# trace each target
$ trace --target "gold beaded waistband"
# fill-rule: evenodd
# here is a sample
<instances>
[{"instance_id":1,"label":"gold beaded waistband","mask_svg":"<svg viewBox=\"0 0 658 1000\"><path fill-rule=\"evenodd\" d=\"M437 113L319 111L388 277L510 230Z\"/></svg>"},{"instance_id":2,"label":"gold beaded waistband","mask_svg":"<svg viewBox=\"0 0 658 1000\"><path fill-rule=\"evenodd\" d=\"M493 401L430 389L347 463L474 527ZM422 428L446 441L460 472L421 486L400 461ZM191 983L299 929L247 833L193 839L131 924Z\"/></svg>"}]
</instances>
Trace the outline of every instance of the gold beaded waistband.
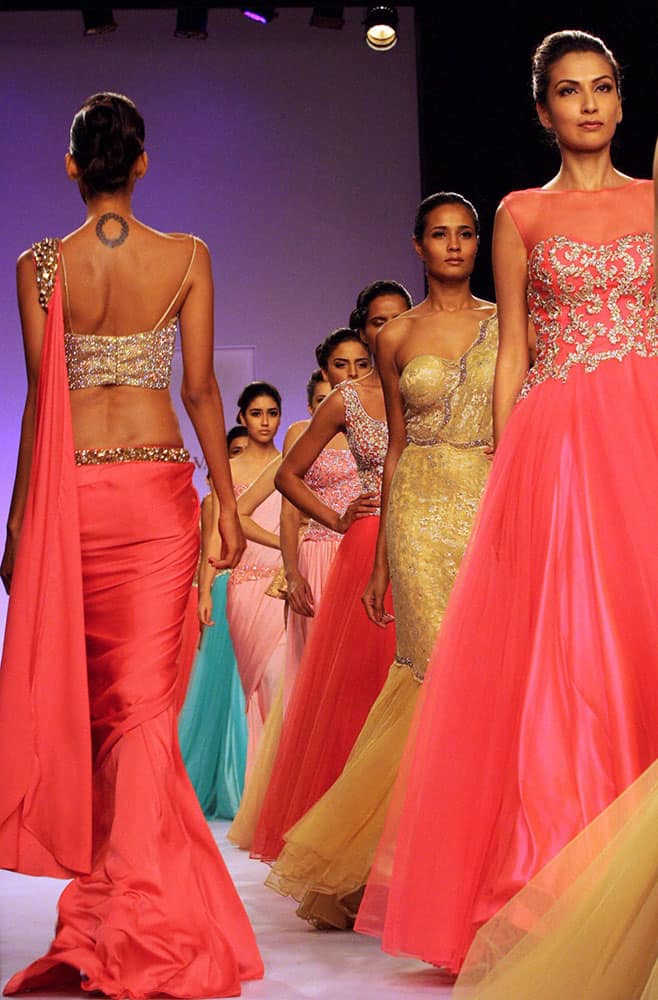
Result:
<instances>
[{"instance_id":1,"label":"gold beaded waistband","mask_svg":"<svg viewBox=\"0 0 658 1000\"><path fill-rule=\"evenodd\" d=\"M99 448L78 450L74 453L76 466L134 462L156 462L185 463L190 461L189 453L186 448L178 447L156 446L135 446L133 447Z\"/></svg>"}]
</instances>

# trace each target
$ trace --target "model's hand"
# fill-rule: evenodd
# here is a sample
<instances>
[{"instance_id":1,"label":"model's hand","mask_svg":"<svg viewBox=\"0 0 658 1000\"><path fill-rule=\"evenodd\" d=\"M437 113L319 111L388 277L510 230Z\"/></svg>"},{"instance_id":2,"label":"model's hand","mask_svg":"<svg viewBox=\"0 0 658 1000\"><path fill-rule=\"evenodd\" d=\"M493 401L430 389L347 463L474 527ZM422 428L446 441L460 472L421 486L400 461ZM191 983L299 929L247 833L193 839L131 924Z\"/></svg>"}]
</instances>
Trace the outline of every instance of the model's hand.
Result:
<instances>
[{"instance_id":1,"label":"model's hand","mask_svg":"<svg viewBox=\"0 0 658 1000\"><path fill-rule=\"evenodd\" d=\"M209 557L209 562L216 570L232 569L237 566L246 548L246 542L241 528L237 510L229 512L222 510L218 522L218 528L222 543L220 559Z\"/></svg>"},{"instance_id":2,"label":"model's hand","mask_svg":"<svg viewBox=\"0 0 658 1000\"><path fill-rule=\"evenodd\" d=\"M8 533L5 548L0 566L0 578L7 594L9 594L15 563L17 544L17 539Z\"/></svg>"},{"instance_id":3,"label":"model's hand","mask_svg":"<svg viewBox=\"0 0 658 1000\"><path fill-rule=\"evenodd\" d=\"M394 617L387 612L384 607L384 598L389 582L389 573L387 568L375 567L362 598L365 610L368 617L372 622L380 627L385 628L390 622L394 621Z\"/></svg>"},{"instance_id":4,"label":"model's hand","mask_svg":"<svg viewBox=\"0 0 658 1000\"><path fill-rule=\"evenodd\" d=\"M376 514L380 505L380 498L378 494L374 493L364 493L350 503L343 515L336 521L335 530L343 535L355 520Z\"/></svg>"},{"instance_id":5,"label":"model's hand","mask_svg":"<svg viewBox=\"0 0 658 1000\"><path fill-rule=\"evenodd\" d=\"M198 609L198 616L201 626L214 626L215 622L212 619L212 599L210 593L203 593L199 592Z\"/></svg>"},{"instance_id":6,"label":"model's hand","mask_svg":"<svg viewBox=\"0 0 658 1000\"><path fill-rule=\"evenodd\" d=\"M308 582L297 569L286 574L287 584L287 601L290 609L299 615L310 617L314 617L314 601L312 591Z\"/></svg>"}]
</instances>

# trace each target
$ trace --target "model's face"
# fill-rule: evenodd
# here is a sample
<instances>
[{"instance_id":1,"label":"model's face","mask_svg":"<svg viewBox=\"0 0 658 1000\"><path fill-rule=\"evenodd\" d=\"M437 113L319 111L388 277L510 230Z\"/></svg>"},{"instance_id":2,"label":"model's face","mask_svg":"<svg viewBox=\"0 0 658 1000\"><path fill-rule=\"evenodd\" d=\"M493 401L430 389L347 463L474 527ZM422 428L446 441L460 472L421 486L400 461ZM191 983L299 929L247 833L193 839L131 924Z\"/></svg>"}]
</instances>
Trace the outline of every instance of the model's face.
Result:
<instances>
[{"instance_id":1,"label":"model's face","mask_svg":"<svg viewBox=\"0 0 658 1000\"><path fill-rule=\"evenodd\" d=\"M377 336L382 327L390 320L395 318L408 310L409 306L405 298L398 294L383 294L372 300L369 306L363 333L364 333L370 351L374 353Z\"/></svg>"},{"instance_id":2,"label":"model's face","mask_svg":"<svg viewBox=\"0 0 658 1000\"><path fill-rule=\"evenodd\" d=\"M445 282L462 281L469 278L473 271L478 249L478 242L472 214L465 206L458 204L448 204L438 206L430 211L426 218L422 240L414 240L416 252L423 262L428 275Z\"/></svg>"},{"instance_id":3,"label":"model's face","mask_svg":"<svg viewBox=\"0 0 658 1000\"><path fill-rule=\"evenodd\" d=\"M585 153L598 151L609 145L622 118L622 105L611 66L607 59L595 52L572 52L565 55L551 67L546 103L536 105L541 124L548 130L554 131L558 144L563 148Z\"/></svg>"},{"instance_id":4,"label":"model's face","mask_svg":"<svg viewBox=\"0 0 658 1000\"><path fill-rule=\"evenodd\" d=\"M337 345L329 356L326 369L322 372L332 388L345 380L358 378L366 374L372 367L370 356L366 347L360 340L350 340Z\"/></svg>"},{"instance_id":5,"label":"model's face","mask_svg":"<svg viewBox=\"0 0 658 1000\"><path fill-rule=\"evenodd\" d=\"M243 453L246 449L248 445L248 435L243 435L233 439L228 450L229 458L233 458Z\"/></svg>"},{"instance_id":6,"label":"model's face","mask_svg":"<svg viewBox=\"0 0 658 1000\"><path fill-rule=\"evenodd\" d=\"M276 401L271 396L263 395L254 398L247 408L242 420L247 429L249 438L261 444L267 444L271 442L278 430L281 418L280 410Z\"/></svg>"},{"instance_id":7,"label":"model's face","mask_svg":"<svg viewBox=\"0 0 658 1000\"><path fill-rule=\"evenodd\" d=\"M315 383L312 398L309 407L309 412L313 415L322 401L328 396L331 391L332 386L327 379L319 382Z\"/></svg>"}]
</instances>

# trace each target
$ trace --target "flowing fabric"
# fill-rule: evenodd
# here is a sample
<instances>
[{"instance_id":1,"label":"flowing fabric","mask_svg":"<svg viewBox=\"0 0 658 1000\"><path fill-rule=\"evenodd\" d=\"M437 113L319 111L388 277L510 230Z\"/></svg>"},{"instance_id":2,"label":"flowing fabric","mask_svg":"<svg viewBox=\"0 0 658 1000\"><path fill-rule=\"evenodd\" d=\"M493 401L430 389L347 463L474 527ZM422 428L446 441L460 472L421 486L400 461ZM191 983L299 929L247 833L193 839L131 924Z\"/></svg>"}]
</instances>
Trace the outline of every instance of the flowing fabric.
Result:
<instances>
[{"instance_id":1,"label":"flowing fabric","mask_svg":"<svg viewBox=\"0 0 658 1000\"><path fill-rule=\"evenodd\" d=\"M11 589L0 677L0 866L29 874L67 877L90 870L92 847L92 797L89 711L82 594L78 509L69 396L64 355L64 329L60 282L57 276L49 305L41 357L36 407L36 428L28 495Z\"/></svg>"},{"instance_id":2,"label":"flowing fabric","mask_svg":"<svg viewBox=\"0 0 658 1000\"><path fill-rule=\"evenodd\" d=\"M658 842L658 764L653 765L479 931L469 952L454 991L455 1000L556 1000L584 1000L655 1000L658 996Z\"/></svg>"},{"instance_id":3,"label":"flowing fabric","mask_svg":"<svg viewBox=\"0 0 658 1000\"><path fill-rule=\"evenodd\" d=\"M180 713L185 702L192 671L199 643L200 633L200 626L198 616L198 588L196 584L190 587L181 636L180 650L178 657L178 678L176 698L176 710Z\"/></svg>"},{"instance_id":4,"label":"flowing fabric","mask_svg":"<svg viewBox=\"0 0 658 1000\"><path fill-rule=\"evenodd\" d=\"M226 618L226 601L229 572L221 572L215 577L211 590L213 626L205 628L200 649L197 654L186 702L179 719L179 736L183 760L205 816L209 818L234 819L243 793L247 746L247 729L244 698Z\"/></svg>"},{"instance_id":5,"label":"flowing fabric","mask_svg":"<svg viewBox=\"0 0 658 1000\"><path fill-rule=\"evenodd\" d=\"M339 776L370 710L383 685L395 652L395 629L391 626L383 630L367 620L360 598L369 579L380 518L373 516L354 522L344 537L333 562L311 636L306 646L285 718L280 742L252 846L252 854L266 861L275 860L283 846L283 834L317 801ZM391 605L389 593L385 602L390 612Z\"/></svg>"},{"instance_id":6,"label":"flowing fabric","mask_svg":"<svg viewBox=\"0 0 658 1000\"><path fill-rule=\"evenodd\" d=\"M248 731L247 775L253 766L266 719L270 711L285 664L285 632L283 602L271 598L265 593L280 565L280 550L249 542L238 568L231 574L227 594L227 617L246 704ZM254 512L254 519L263 527L278 534L281 496L274 491ZM235 485L237 496L246 489L246 485Z\"/></svg>"},{"instance_id":7,"label":"flowing fabric","mask_svg":"<svg viewBox=\"0 0 658 1000\"><path fill-rule=\"evenodd\" d=\"M658 417L654 400L658 378L658 336L653 290L653 191L648 182L636 182L605 192L518 192L504 201L529 251L529 306L537 332L538 358L509 420L497 452L476 527L435 648L396 790L356 925L358 930L382 935L384 950L416 956L457 973L477 930L658 757L658 612L654 595L658 592Z\"/></svg>"},{"instance_id":8,"label":"flowing fabric","mask_svg":"<svg viewBox=\"0 0 658 1000\"><path fill-rule=\"evenodd\" d=\"M7 983L6 994L76 985L117 998L238 996L241 980L261 977L262 966L250 924L199 808L177 745L175 700L180 633L198 554L198 500L192 486L193 465L149 462L77 467L92 748L94 799L94 844L92 872L70 882L60 899L57 932L48 954Z\"/></svg>"}]
</instances>

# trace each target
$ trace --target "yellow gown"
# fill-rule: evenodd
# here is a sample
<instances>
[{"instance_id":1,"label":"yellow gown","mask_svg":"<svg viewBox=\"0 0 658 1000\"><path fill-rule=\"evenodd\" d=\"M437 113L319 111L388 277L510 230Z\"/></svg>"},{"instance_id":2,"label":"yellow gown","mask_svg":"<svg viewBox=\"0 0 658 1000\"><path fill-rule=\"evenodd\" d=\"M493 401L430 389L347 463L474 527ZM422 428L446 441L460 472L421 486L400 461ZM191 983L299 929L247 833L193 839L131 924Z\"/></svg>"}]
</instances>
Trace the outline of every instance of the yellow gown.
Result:
<instances>
[{"instance_id":1,"label":"yellow gown","mask_svg":"<svg viewBox=\"0 0 658 1000\"><path fill-rule=\"evenodd\" d=\"M496 316L482 322L477 337L460 359L450 360L423 353L406 364L399 381L404 404L407 445L399 459L391 485L386 528L397 636L397 653L386 682L371 711L341 775L328 791L285 836L286 845L266 881L270 887L301 902L297 914L319 927L351 928L377 846L427 664L472 527L490 464L483 450L491 441L492 388L498 340Z\"/></svg>"}]
</instances>

